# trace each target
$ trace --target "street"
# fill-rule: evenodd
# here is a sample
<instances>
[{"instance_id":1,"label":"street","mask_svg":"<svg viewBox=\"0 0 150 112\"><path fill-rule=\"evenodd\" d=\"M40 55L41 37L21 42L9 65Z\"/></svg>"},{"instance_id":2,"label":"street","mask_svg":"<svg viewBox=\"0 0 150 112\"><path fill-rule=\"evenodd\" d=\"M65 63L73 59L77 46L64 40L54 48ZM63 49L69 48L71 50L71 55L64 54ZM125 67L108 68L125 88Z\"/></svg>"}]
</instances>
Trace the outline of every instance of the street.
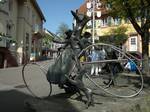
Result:
<instances>
[{"instance_id":1,"label":"street","mask_svg":"<svg viewBox=\"0 0 150 112\"><path fill-rule=\"evenodd\" d=\"M26 88L25 89L24 83L22 77L22 66L14 68L12 68L0 69L0 105L1 103L0 107L0 111L3 112L23 112L24 110L24 103L25 99L29 98L33 98ZM31 73L34 73L34 69L33 72Z\"/></svg>"},{"instance_id":2,"label":"street","mask_svg":"<svg viewBox=\"0 0 150 112\"><path fill-rule=\"evenodd\" d=\"M85 95L82 100L78 99L76 95L67 94L61 89L56 86L58 85L52 85L52 95L49 97L43 100L39 99L35 99L31 94L26 88L23 82L22 75L22 66L16 68L12 68L0 69L0 111L3 112L30 112L32 110L40 112L48 111L53 112L105 112L110 112L114 111L119 112L119 110L124 109L129 106L129 110L132 106L133 109L135 103L141 102L141 105L143 100L143 95L147 96L146 94L150 93L148 90L146 90L142 91L138 97L124 99L120 98L113 97L104 93L102 90L95 90L94 96L94 100L95 106L93 107L89 107L87 110L85 107L85 102L86 100ZM30 86L37 96L43 96L48 95L49 90L48 89L49 86L45 79L44 74L41 78L41 73L36 69L32 69L31 72L28 69L27 71L33 74L27 74L30 76L27 78L28 82L29 86ZM47 61L39 62L40 64L45 66L47 69L49 64L53 63L53 60L49 60ZM131 106L130 103L134 103ZM87 85L91 86L89 83ZM38 77L34 77L37 76L38 74ZM31 110L30 109L29 107L31 107ZM116 107L118 108L113 108Z\"/></svg>"}]
</instances>

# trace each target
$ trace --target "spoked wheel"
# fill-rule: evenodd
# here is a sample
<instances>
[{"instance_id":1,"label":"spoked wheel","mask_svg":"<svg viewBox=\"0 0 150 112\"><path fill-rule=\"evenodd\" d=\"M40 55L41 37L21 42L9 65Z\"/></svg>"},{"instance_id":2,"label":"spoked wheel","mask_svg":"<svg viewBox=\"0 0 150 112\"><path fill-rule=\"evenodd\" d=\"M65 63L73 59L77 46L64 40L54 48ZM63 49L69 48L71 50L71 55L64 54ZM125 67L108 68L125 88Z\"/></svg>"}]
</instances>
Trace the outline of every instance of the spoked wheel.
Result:
<instances>
[{"instance_id":1,"label":"spoked wheel","mask_svg":"<svg viewBox=\"0 0 150 112\"><path fill-rule=\"evenodd\" d=\"M87 86L92 89L96 94L100 94L102 93L101 89L104 92L113 96L126 98L131 97L133 97L137 95L142 91L143 87L143 77L141 73L140 68L137 66L136 61L135 59L131 58L132 56L129 54L125 53L120 49L112 45L102 43L98 43L89 46L83 50L81 52L79 56L79 57L84 55L85 56L85 60L82 62L81 62L84 67L86 70L85 76L83 80L86 86ZM130 71L126 70L125 66L128 61L131 61L135 66L136 71ZM99 56L99 58L95 61L91 60L90 56L93 52L97 52ZM94 72L91 70L94 69Z\"/></svg>"},{"instance_id":2,"label":"spoked wheel","mask_svg":"<svg viewBox=\"0 0 150 112\"><path fill-rule=\"evenodd\" d=\"M51 83L48 82L46 78L46 76L47 70L42 66L39 64L35 62L30 62L32 63L28 63L23 66L22 71L22 76L24 83L29 91L34 97L39 98L45 98L49 96L50 96L51 92L52 92L52 88Z\"/></svg>"}]
</instances>

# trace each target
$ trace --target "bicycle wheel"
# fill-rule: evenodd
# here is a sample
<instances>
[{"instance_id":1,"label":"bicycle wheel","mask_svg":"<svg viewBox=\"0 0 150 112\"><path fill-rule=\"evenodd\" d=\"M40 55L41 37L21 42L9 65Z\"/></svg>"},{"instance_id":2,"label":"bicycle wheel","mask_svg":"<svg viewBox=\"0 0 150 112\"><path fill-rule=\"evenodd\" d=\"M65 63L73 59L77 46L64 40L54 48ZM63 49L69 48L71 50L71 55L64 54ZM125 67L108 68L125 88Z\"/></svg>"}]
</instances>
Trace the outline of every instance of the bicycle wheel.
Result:
<instances>
[{"instance_id":1,"label":"bicycle wheel","mask_svg":"<svg viewBox=\"0 0 150 112\"><path fill-rule=\"evenodd\" d=\"M100 94L104 92L108 94L113 96L125 98L129 97L133 97L137 95L142 91L143 87L143 77L140 71L140 69L130 57L125 53L120 49L114 46L107 44L102 43L98 43L89 46L82 51L81 52L79 55L80 56L84 54L84 55L88 60L83 61L85 62L81 62L86 70L85 76L83 80L86 86L87 86L92 89L96 94ZM86 55L96 50L97 49L103 49L106 51L106 55L105 59L99 58L98 60L94 61L93 61L89 59L88 58L89 55ZM124 66L124 64L129 60L134 63L137 71L136 72L134 71L127 72ZM91 74L92 68L95 65L100 68L100 71L96 70L98 71L98 75L97 73ZM114 51L117 57L111 57L111 53ZM121 68L116 67L118 64Z\"/></svg>"},{"instance_id":2,"label":"bicycle wheel","mask_svg":"<svg viewBox=\"0 0 150 112\"><path fill-rule=\"evenodd\" d=\"M47 70L43 68L44 67L39 64L34 62L30 62L32 63L28 63L23 66L22 71L22 76L24 83L26 86L28 90L34 97L39 98L45 98L49 96L50 96L51 92L52 92L52 88L51 83L48 82L46 78L46 76Z\"/></svg>"}]
</instances>

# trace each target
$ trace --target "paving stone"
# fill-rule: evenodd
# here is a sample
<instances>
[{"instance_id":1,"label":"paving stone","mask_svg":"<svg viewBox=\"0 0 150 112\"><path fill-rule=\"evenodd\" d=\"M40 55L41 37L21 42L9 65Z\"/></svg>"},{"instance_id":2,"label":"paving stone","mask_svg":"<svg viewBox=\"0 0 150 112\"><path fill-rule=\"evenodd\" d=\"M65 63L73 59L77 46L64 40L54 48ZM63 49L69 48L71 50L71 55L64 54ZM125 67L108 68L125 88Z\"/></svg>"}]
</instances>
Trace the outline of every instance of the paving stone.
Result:
<instances>
[{"instance_id":1,"label":"paving stone","mask_svg":"<svg viewBox=\"0 0 150 112\"><path fill-rule=\"evenodd\" d=\"M150 112L150 95L148 95L140 96L132 98L125 98L127 99L121 98L115 98L99 96L96 96L97 99L93 102L95 102L95 106L90 106L87 110L85 107L85 103L82 101L77 101L79 100L69 98L66 94L59 94L57 95L51 96L50 98L42 100L38 99L27 99L25 105L27 109L28 107L28 106L37 112Z\"/></svg>"}]
</instances>

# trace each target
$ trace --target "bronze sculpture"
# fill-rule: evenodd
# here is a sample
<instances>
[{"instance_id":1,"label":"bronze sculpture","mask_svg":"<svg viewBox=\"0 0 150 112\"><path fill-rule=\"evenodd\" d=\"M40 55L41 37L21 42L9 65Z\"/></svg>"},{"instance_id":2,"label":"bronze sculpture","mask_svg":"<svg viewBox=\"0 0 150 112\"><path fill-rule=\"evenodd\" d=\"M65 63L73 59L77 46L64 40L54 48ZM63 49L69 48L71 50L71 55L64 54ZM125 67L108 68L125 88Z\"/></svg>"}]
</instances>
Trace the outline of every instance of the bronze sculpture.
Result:
<instances>
[{"instance_id":1,"label":"bronze sculpture","mask_svg":"<svg viewBox=\"0 0 150 112\"><path fill-rule=\"evenodd\" d=\"M80 40L82 31L87 22L91 19L84 15L77 15L75 12L71 11L72 14L76 20L76 25L72 31L72 32L70 31L66 32L67 37L65 41L58 41L54 40L54 42L63 43L65 44L63 48L64 48L63 52L62 53L52 66L49 67L47 74L47 80L52 83L54 84L58 84L59 86L59 87L63 88L67 91L72 92L78 92L82 91L85 95L87 99L86 107L87 107L92 104L93 106L92 90L86 87L85 86L82 80L82 78L85 72L84 71L79 60L78 55L82 49L82 44ZM70 72L71 73L74 66L76 66L77 70L77 72L75 76L73 77L70 76Z\"/></svg>"},{"instance_id":2,"label":"bronze sculpture","mask_svg":"<svg viewBox=\"0 0 150 112\"><path fill-rule=\"evenodd\" d=\"M52 40L55 42L61 43L65 45L60 49L64 49L57 59L54 64L49 67L48 72L43 67L38 64L34 62L29 64L38 66L42 70L45 75L45 71L48 82L50 82L50 94L51 92L51 83L53 84L57 84L67 92L75 93L77 92L81 95L80 91L82 91L85 95L87 99L86 106L87 107L94 104L92 92L93 94L94 90L93 91L85 86L82 79L83 79L84 74L98 89L100 89L109 94L113 96L124 98L129 98L135 96L139 94L143 88L143 78L141 74L140 73L141 81L141 86L139 90L137 92L126 95L118 94L117 92L119 91L110 91L104 87L108 87L107 88L111 85L117 85L114 80L117 75L117 72L122 72L123 70L120 65L121 60L117 60L117 56L113 50L116 51L121 54L126 58L130 60L132 60L127 56L121 50L114 46L103 43L99 43L93 44L84 39L81 39L81 34L83 29L86 24L86 23L91 19L84 15L80 16L75 13L72 10L72 14L76 20L76 25L73 30L70 30L66 32L67 38L66 36L66 40L62 41ZM107 66L102 67L102 69L105 69L104 72L105 75L112 75L107 78L109 78L107 82L103 81L103 79L99 81L101 81L107 86L101 87L98 83L93 81L88 74L86 74L86 70L83 68L82 64L95 64L97 63L105 63L103 64ZM84 54L89 50L93 49L93 47L99 47L100 48L104 46L105 51L106 49L105 59L104 61L100 61L94 62L94 61L82 63L79 60L80 54ZM33 96L37 97L39 96L33 93L26 81L24 76L24 72L27 64L26 63L23 67L22 72L23 80L27 88L33 95ZM74 76L71 75L75 66L76 70L77 69ZM101 71L103 74L103 70Z\"/></svg>"}]
</instances>

